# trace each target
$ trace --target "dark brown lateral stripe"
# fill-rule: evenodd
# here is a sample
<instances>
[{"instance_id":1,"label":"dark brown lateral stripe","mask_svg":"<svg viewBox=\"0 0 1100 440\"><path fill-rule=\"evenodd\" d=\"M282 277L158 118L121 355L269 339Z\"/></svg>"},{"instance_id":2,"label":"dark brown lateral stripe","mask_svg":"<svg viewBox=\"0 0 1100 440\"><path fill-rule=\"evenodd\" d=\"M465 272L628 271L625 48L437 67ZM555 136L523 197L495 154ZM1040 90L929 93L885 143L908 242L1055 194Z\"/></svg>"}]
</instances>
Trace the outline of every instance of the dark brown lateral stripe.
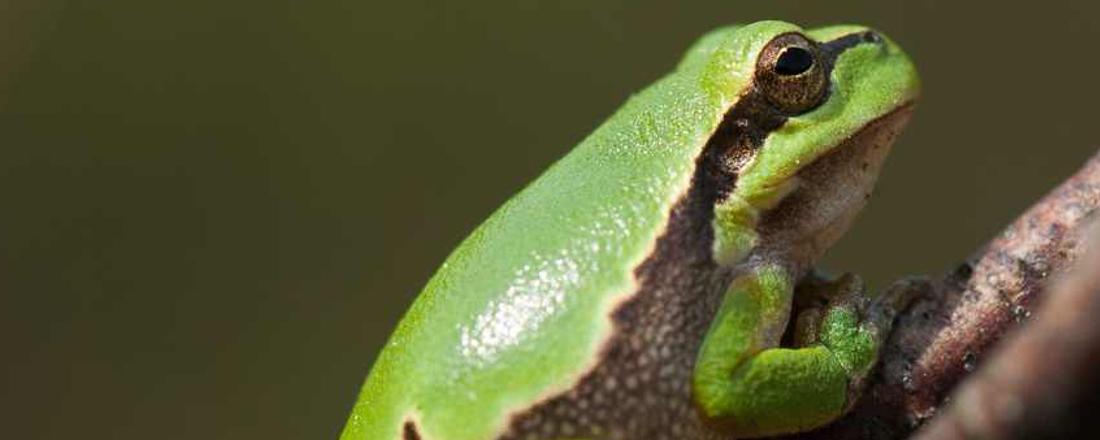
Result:
<instances>
[{"instance_id":1,"label":"dark brown lateral stripe","mask_svg":"<svg viewBox=\"0 0 1100 440\"><path fill-rule=\"evenodd\" d=\"M697 159L692 180L686 195L673 206L665 233L658 238L654 252L633 271L640 285L636 293L612 312L613 333L600 350L600 362L570 389L513 416L501 440L577 438L669 440L688 439L716 440L727 437L710 430L696 414L690 388L695 358L702 340L719 305L722 293L734 275L731 269L718 266L712 256L714 205L736 186L737 173L772 132L783 125L788 117L771 106L764 92L754 82L727 113ZM861 33L822 44L828 74L839 51L864 41Z\"/></svg>"},{"instance_id":2,"label":"dark brown lateral stripe","mask_svg":"<svg viewBox=\"0 0 1100 440\"><path fill-rule=\"evenodd\" d=\"M423 440L419 433L414 422L408 421L404 424L403 431L403 440Z\"/></svg>"},{"instance_id":3,"label":"dark brown lateral stripe","mask_svg":"<svg viewBox=\"0 0 1100 440\"><path fill-rule=\"evenodd\" d=\"M856 33L848 34L821 44L820 46L822 51L830 54L829 59L834 60L842 52L857 45L865 43L879 43L884 40L879 34L873 31L865 31Z\"/></svg>"}]
</instances>

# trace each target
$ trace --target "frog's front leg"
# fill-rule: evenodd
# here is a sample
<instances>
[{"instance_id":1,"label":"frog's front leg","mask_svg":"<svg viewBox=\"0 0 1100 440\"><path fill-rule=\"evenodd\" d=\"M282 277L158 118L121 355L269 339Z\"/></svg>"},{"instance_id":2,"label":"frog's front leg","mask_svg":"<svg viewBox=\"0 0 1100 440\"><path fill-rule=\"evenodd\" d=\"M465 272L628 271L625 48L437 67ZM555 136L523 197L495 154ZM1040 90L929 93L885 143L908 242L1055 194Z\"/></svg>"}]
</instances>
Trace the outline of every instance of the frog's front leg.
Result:
<instances>
[{"instance_id":1,"label":"frog's front leg","mask_svg":"<svg viewBox=\"0 0 1100 440\"><path fill-rule=\"evenodd\" d=\"M815 287L828 300L823 307L806 309L798 319L794 336L795 348L779 348L791 312L794 283L791 276L780 266L766 266L738 278L731 283L698 355L693 380L693 390L696 402L708 421L721 430L740 436L762 436L807 430L827 423L843 413L875 360L878 348L893 318L898 300L878 301L868 308L858 278L844 276L836 282Z\"/></svg>"}]
</instances>

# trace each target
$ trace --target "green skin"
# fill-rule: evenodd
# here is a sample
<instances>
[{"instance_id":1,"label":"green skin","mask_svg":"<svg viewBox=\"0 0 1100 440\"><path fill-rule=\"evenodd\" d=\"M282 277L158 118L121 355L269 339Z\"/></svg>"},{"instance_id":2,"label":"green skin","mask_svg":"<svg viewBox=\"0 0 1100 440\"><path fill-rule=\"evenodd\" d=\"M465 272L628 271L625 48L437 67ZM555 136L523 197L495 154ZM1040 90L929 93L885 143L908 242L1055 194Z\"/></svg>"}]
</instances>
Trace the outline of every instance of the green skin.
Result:
<instances>
[{"instance_id":1,"label":"green skin","mask_svg":"<svg viewBox=\"0 0 1100 440\"><path fill-rule=\"evenodd\" d=\"M571 152L494 213L452 253L412 305L373 366L341 439L402 439L405 422L414 421L421 439L493 439L505 431L510 416L572 386L597 362L601 346L615 330L608 315L639 287L633 271L651 252L667 224L671 208L690 186L697 159L724 116L745 92L763 47L778 35L797 31L816 41L828 41L865 28L841 26L806 31L787 23L772 21L714 30L694 45L673 72L636 95ZM841 53L831 74L832 90L819 106L791 118L768 138L739 174L735 190L714 207L714 261L744 269L730 285L698 353L691 389L701 417L727 438L796 431L816 427L839 416L852 401L851 388L873 364L886 322L862 321L857 300L834 301L810 327L813 334L799 334L807 346L778 348L778 338L790 320L794 286L803 274L780 262L747 260L755 249L777 245L758 233L759 218L791 192L797 173L872 121L913 102L918 91L916 72L907 57L890 41L883 46L861 45Z\"/></svg>"}]
</instances>

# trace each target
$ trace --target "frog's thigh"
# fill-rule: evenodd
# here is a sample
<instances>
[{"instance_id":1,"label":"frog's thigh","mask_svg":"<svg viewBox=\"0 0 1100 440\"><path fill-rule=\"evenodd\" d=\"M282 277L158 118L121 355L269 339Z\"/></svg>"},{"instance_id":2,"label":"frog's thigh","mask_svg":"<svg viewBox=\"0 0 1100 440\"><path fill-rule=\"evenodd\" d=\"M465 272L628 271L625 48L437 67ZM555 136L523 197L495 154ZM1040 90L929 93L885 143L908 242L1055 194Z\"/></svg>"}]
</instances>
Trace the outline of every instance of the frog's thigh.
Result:
<instances>
[{"instance_id":1,"label":"frog's thigh","mask_svg":"<svg viewBox=\"0 0 1100 440\"><path fill-rule=\"evenodd\" d=\"M860 328L858 316L854 311L839 307L827 311L818 340L822 343L800 348L777 348L790 314L793 286L789 276L779 267L765 267L732 283L701 347L693 379L694 396L705 417L717 427L739 435L766 435L805 430L825 424L842 413L846 404L848 383L851 378L862 373L873 360L876 342L870 333Z\"/></svg>"}]
</instances>

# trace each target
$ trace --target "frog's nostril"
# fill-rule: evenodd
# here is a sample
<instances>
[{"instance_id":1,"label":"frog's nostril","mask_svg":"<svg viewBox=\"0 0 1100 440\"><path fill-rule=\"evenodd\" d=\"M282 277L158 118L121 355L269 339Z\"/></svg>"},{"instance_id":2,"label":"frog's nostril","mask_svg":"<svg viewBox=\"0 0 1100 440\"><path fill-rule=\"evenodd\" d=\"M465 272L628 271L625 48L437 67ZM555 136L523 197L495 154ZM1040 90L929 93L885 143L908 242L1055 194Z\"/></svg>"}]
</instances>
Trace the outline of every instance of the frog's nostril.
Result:
<instances>
[{"instance_id":1,"label":"frog's nostril","mask_svg":"<svg viewBox=\"0 0 1100 440\"><path fill-rule=\"evenodd\" d=\"M874 31L867 31L862 34L863 41L870 43L879 44L883 44L884 40L882 36Z\"/></svg>"}]
</instances>

